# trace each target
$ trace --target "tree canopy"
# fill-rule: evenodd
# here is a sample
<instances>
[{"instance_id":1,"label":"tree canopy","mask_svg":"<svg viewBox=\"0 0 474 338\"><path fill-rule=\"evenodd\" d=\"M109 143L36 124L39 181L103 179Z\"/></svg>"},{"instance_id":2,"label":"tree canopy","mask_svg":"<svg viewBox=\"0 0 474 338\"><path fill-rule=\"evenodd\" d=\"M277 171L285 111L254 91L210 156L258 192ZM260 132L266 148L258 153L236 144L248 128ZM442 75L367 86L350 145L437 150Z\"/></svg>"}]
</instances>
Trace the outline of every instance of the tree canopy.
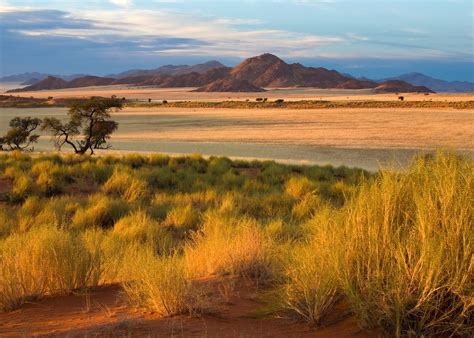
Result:
<instances>
[{"instance_id":1,"label":"tree canopy","mask_svg":"<svg viewBox=\"0 0 474 338\"><path fill-rule=\"evenodd\" d=\"M28 117L24 118L16 117L9 122L10 129L4 137L0 137L0 147L3 148L3 145L7 145L10 150L25 150L33 144L37 142L40 136L41 135L35 134L31 134L41 125L41 119L37 118Z\"/></svg>"},{"instance_id":2,"label":"tree canopy","mask_svg":"<svg viewBox=\"0 0 474 338\"><path fill-rule=\"evenodd\" d=\"M92 155L95 149L109 149L111 146L107 143L110 136L118 127L118 122L111 120L111 111L116 111L122 109L122 102L116 99L92 98L91 100L83 101L73 101L68 105L69 109L68 113L69 121L63 122L56 118L45 118L43 122L42 129L52 132L54 142L57 148L61 149L64 144L70 145L76 154L86 154L89 150Z\"/></svg>"}]
</instances>

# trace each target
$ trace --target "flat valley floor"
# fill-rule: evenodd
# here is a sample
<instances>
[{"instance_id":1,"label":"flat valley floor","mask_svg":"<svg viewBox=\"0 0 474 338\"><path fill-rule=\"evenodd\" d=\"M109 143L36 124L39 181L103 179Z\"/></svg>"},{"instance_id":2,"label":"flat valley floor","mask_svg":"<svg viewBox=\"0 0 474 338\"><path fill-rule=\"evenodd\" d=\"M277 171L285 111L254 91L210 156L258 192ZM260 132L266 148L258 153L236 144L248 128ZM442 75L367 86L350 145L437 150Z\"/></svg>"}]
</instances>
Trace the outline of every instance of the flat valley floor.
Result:
<instances>
[{"instance_id":1,"label":"flat valley floor","mask_svg":"<svg viewBox=\"0 0 474 338\"><path fill-rule=\"evenodd\" d=\"M469 156L474 155L474 111L467 109L441 108L344 108L322 109L281 109L267 108L263 109L183 108L149 107L139 108L130 107L113 114L120 127L111 140L113 150L132 152L159 152L175 154L199 153L205 155L215 155L249 159L272 159L289 163L356 166L375 171L381 165L405 165L415 153L442 148L456 151ZM15 116L66 117L66 108L34 108L30 109L0 108L0 133L5 132L9 120ZM36 150L49 150L53 147L46 134L37 146Z\"/></svg>"}]
</instances>

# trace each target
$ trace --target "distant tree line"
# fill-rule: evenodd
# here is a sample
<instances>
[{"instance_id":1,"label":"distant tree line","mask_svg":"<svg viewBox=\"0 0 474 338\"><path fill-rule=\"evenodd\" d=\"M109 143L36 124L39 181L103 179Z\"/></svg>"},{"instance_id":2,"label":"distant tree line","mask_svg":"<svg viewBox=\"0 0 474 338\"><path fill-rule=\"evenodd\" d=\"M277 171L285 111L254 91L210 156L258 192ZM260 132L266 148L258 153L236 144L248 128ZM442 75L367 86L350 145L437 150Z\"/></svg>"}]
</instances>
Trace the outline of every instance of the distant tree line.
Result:
<instances>
[{"instance_id":1,"label":"distant tree line","mask_svg":"<svg viewBox=\"0 0 474 338\"><path fill-rule=\"evenodd\" d=\"M28 117L23 118L17 117L12 119L9 124L10 128L4 136L0 137L0 150L20 151L27 150L34 150L34 145L38 140L40 136L34 132L39 129L51 133L55 147L60 150L66 145L72 148L73 152L80 155L88 153L94 154L94 150L101 149L110 149L110 145L108 142L112 133L116 131L118 127L118 123L111 118L111 112L122 109L123 105L121 100L114 98L109 99L101 98L94 98L84 101L73 101L68 104L68 117L67 121L62 121L56 118L45 118L42 120L38 118Z\"/></svg>"}]
</instances>

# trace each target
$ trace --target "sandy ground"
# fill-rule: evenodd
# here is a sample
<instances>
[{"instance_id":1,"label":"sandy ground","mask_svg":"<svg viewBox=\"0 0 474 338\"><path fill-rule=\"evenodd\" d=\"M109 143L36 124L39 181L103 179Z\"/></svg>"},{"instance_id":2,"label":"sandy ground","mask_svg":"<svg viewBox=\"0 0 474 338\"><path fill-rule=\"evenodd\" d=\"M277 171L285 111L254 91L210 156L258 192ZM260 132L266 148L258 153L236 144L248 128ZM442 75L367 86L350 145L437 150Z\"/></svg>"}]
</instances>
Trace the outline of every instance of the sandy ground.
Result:
<instances>
[{"instance_id":1,"label":"sandy ground","mask_svg":"<svg viewBox=\"0 0 474 338\"><path fill-rule=\"evenodd\" d=\"M248 99L253 100L258 97L265 97L271 100L280 99L284 99L288 101L295 100L378 100L386 101L389 100L398 100L398 95L393 93L389 94L374 94L372 89L356 90L326 89L302 88L292 88L270 89L266 92L260 93L213 93L191 92L194 88L163 88L141 87L117 86L106 86L104 87L91 87L57 90L51 90L17 93L11 94L21 96L43 98L51 96L55 98L100 96L108 97L114 95L131 99L147 100L150 99L159 101L163 100L174 101L212 101L235 100L244 100ZM422 101L426 100L441 101L463 101L474 100L474 93L468 94L431 94L427 96L423 94L413 93L402 94L407 101Z\"/></svg>"},{"instance_id":2,"label":"sandy ground","mask_svg":"<svg viewBox=\"0 0 474 338\"><path fill-rule=\"evenodd\" d=\"M379 148L429 149L444 147L461 150L474 150L474 112L465 110L443 109L319 109L315 110L267 109L178 109L128 108L116 114L119 121L123 118L124 123L113 139L142 140L165 140L170 141L275 143L289 145L301 145L374 149ZM126 125L125 118L130 118L131 125Z\"/></svg>"},{"instance_id":3,"label":"sandy ground","mask_svg":"<svg viewBox=\"0 0 474 338\"><path fill-rule=\"evenodd\" d=\"M220 301L213 304L211 312L197 317L181 316L162 318L156 314L132 308L126 302L119 286L115 285L102 287L92 290L87 294L52 297L28 304L17 310L6 313L0 313L0 337L32 336L81 337L87 336L100 337L132 336L138 337L289 337L378 337L375 332L363 331L356 326L354 318L348 317L347 313L339 308L327 319L322 328L314 329L303 323L298 323L288 318L279 318L274 315L263 315L259 313L265 304L258 296L258 289L251 282L237 281L233 294L228 297L219 296ZM216 291L220 281L209 280Z\"/></svg>"}]
</instances>

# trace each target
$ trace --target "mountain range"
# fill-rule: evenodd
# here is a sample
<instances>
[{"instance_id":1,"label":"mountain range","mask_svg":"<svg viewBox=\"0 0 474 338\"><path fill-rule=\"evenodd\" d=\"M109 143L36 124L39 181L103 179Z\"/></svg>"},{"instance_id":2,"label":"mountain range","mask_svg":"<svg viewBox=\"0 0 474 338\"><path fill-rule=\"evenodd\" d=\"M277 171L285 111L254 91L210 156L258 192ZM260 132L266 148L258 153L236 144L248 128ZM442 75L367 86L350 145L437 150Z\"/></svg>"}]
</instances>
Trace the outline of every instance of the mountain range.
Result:
<instances>
[{"instance_id":1,"label":"mountain range","mask_svg":"<svg viewBox=\"0 0 474 338\"><path fill-rule=\"evenodd\" d=\"M155 69L146 70L140 69L129 70L121 73L107 75L107 77L117 78L117 79L129 77L157 75L180 75L195 72L199 74L202 74L209 70L217 68L225 67L222 63L214 60L205 63L193 65L165 65Z\"/></svg>"},{"instance_id":2,"label":"mountain range","mask_svg":"<svg viewBox=\"0 0 474 338\"><path fill-rule=\"evenodd\" d=\"M59 75L41 73L37 72L28 72L24 73L2 77L0 79L0 83L20 83L23 85L30 85L40 81L50 76L52 76L63 79L63 80L68 81L81 77L86 76L86 74Z\"/></svg>"},{"instance_id":3,"label":"mountain range","mask_svg":"<svg viewBox=\"0 0 474 338\"><path fill-rule=\"evenodd\" d=\"M465 81L447 81L433 78L429 76L425 75L421 73L412 72L395 77L391 78L384 79L378 81L383 82L389 80L399 80L410 83L410 84L420 86L425 86L437 92L445 92L460 93L467 92L474 93L474 83Z\"/></svg>"},{"instance_id":4,"label":"mountain range","mask_svg":"<svg viewBox=\"0 0 474 338\"><path fill-rule=\"evenodd\" d=\"M73 78L69 80L56 76L49 76L26 87L9 91L14 92L85 87L92 86L102 86L123 84L141 86L152 86L164 88L173 87L197 87L196 91L220 91L253 92L264 91L264 88L301 87L353 89L372 89L385 92L433 92L428 88L421 85L414 85L402 80L388 80L381 83L367 79L358 79L335 71L320 67L306 67L298 63L289 64L274 55L266 53L255 57L249 58L232 68L227 67L216 61L212 61L192 66L164 66L150 70L134 70L102 77L88 75ZM38 74L32 73L38 79Z\"/></svg>"}]
</instances>

